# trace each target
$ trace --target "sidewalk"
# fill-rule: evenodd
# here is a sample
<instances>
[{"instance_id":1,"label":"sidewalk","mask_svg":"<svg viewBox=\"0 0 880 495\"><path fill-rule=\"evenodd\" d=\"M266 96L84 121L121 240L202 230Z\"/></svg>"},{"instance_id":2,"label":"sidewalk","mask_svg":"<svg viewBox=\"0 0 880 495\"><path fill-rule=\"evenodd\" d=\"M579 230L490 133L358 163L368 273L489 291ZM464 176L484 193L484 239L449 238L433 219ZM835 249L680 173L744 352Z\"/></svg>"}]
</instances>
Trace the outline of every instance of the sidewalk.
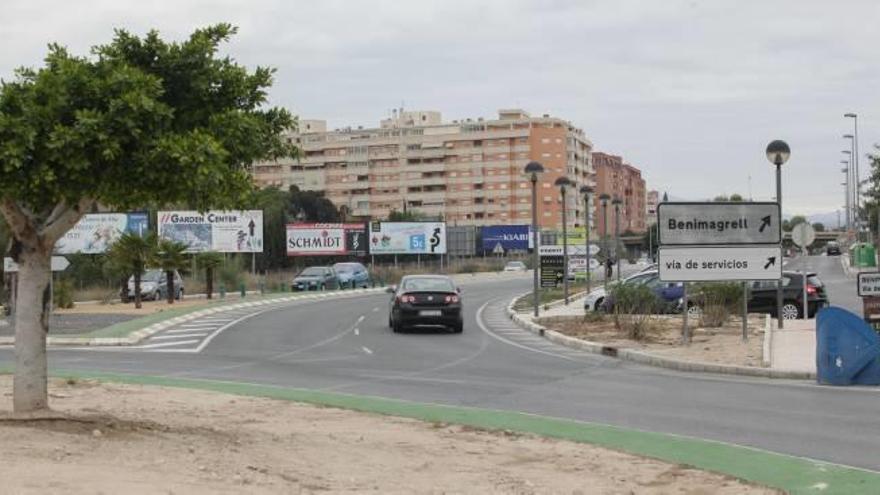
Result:
<instances>
[{"instance_id":1,"label":"sidewalk","mask_svg":"<svg viewBox=\"0 0 880 495\"><path fill-rule=\"evenodd\" d=\"M771 368L775 370L811 373L815 375L816 371L816 350L815 319L809 320L793 320L785 321L783 330L778 329L776 320L771 320L770 357Z\"/></svg>"}]
</instances>

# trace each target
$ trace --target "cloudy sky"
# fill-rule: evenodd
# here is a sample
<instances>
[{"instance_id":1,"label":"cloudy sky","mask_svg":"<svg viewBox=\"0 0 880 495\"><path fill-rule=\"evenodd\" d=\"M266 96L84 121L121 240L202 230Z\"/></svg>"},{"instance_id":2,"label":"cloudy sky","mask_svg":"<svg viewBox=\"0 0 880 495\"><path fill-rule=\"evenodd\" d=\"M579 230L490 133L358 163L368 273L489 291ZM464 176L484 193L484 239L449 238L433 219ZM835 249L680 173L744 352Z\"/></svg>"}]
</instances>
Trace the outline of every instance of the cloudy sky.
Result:
<instances>
[{"instance_id":1,"label":"cloudy sky","mask_svg":"<svg viewBox=\"0 0 880 495\"><path fill-rule=\"evenodd\" d=\"M394 107L441 110L445 119L494 116L498 108L521 107L534 114L551 113L583 128L598 150L620 154L643 171L649 186L679 198L697 199L732 193L768 200L775 194L773 170L763 153L767 142L778 137L789 142L794 154L784 169L784 208L788 214L831 212L843 204L841 151L849 146L840 136L852 130L852 119L843 119L844 112L858 112L862 153L880 141L880 69L875 48L880 45L880 1L624 1L403 0L343 1L142 1L115 0L71 2L5 0L0 25L0 77L8 79L17 66L38 66L48 42L55 41L83 55L92 45L108 41L115 27L141 33L154 27L170 38L182 38L198 26L229 21L241 29L226 50L245 65L268 65L279 69L271 100L305 118L326 118L331 126L374 125ZM862 173L867 176L868 161L862 160Z\"/></svg>"}]
</instances>

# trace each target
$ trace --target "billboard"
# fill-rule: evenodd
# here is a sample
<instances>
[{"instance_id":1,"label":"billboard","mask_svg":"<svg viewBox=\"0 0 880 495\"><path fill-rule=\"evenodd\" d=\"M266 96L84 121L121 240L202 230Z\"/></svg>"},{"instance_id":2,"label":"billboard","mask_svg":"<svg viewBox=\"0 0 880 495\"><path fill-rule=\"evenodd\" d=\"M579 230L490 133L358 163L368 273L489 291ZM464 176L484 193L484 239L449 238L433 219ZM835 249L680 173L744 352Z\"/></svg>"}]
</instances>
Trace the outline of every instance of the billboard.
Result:
<instances>
[{"instance_id":1,"label":"billboard","mask_svg":"<svg viewBox=\"0 0 880 495\"><path fill-rule=\"evenodd\" d=\"M148 229L148 214L144 213L106 213L86 214L56 243L54 251L57 254L72 254L76 253L91 254L100 254L106 252L110 245L125 232L131 232L142 236Z\"/></svg>"},{"instance_id":2,"label":"billboard","mask_svg":"<svg viewBox=\"0 0 880 495\"><path fill-rule=\"evenodd\" d=\"M187 244L189 253L211 251L233 253L263 252L263 212L259 210L229 211L212 211L201 213L194 211L158 211L158 233L159 237Z\"/></svg>"},{"instance_id":3,"label":"billboard","mask_svg":"<svg viewBox=\"0 0 880 495\"><path fill-rule=\"evenodd\" d=\"M525 251L532 248L533 243L530 225L498 225L494 226L485 226L481 228L482 240L482 251L496 252L499 244L504 251L516 250L521 251Z\"/></svg>"},{"instance_id":4,"label":"billboard","mask_svg":"<svg viewBox=\"0 0 880 495\"><path fill-rule=\"evenodd\" d=\"M444 222L371 222L369 234L371 254L446 254L446 226Z\"/></svg>"},{"instance_id":5,"label":"billboard","mask_svg":"<svg viewBox=\"0 0 880 495\"><path fill-rule=\"evenodd\" d=\"M359 256L367 255L367 227L363 224L352 223L346 224L333 224L301 223L299 224L288 224L286 228L287 232L286 243L288 256L352 255Z\"/></svg>"}]
</instances>

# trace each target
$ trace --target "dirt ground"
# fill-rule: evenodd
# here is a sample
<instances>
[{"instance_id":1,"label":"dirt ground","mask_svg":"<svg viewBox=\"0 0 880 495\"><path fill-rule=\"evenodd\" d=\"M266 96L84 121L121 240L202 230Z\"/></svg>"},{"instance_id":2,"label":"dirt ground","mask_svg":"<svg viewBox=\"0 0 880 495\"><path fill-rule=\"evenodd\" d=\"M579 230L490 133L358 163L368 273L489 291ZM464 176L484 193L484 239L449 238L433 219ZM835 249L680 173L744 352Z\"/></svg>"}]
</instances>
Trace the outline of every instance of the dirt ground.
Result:
<instances>
[{"instance_id":1,"label":"dirt ground","mask_svg":"<svg viewBox=\"0 0 880 495\"><path fill-rule=\"evenodd\" d=\"M496 432L270 400L180 389L53 380L50 390L55 419L23 420L11 418L11 377L0 376L0 459L4 493L28 494L159 493L422 493L715 494L778 493L724 476L581 444L512 433Z\"/></svg>"},{"instance_id":2,"label":"dirt ground","mask_svg":"<svg viewBox=\"0 0 880 495\"><path fill-rule=\"evenodd\" d=\"M200 298L198 299L187 299L175 301L173 304L168 304L166 300L154 301L142 301L142 309L136 309L134 303L124 303L117 301L106 304L98 303L76 304L73 308L67 309L56 309L52 312L59 315L74 314L120 314L144 316L169 310L181 308L190 308L204 306L220 299L215 299L209 300ZM226 301L238 301L237 297L233 299L227 296Z\"/></svg>"},{"instance_id":3,"label":"dirt ground","mask_svg":"<svg viewBox=\"0 0 880 495\"><path fill-rule=\"evenodd\" d=\"M539 320L540 324L566 335L594 342L603 343L624 348L643 350L668 357L692 361L747 366L764 367L762 360L765 315L754 314L749 316L748 329L748 342L742 343L742 318L733 317L721 328L707 328L698 326L699 322L690 322L692 343L686 346L681 344L682 316L654 316L652 327L644 341L631 340L615 328L613 316L604 316L592 315L585 318L581 316L544 318Z\"/></svg>"}]
</instances>

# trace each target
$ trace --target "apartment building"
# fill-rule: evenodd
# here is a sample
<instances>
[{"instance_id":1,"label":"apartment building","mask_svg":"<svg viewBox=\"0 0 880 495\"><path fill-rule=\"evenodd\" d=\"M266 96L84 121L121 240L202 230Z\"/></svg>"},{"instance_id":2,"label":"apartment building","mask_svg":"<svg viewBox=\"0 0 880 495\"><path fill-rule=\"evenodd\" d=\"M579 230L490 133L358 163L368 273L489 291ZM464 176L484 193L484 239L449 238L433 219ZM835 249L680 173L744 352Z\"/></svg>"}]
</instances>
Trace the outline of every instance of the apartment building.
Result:
<instances>
[{"instance_id":1,"label":"apartment building","mask_svg":"<svg viewBox=\"0 0 880 495\"><path fill-rule=\"evenodd\" d=\"M300 160L257 163L252 170L257 185L285 188L294 185L303 190L319 191L339 207L345 207L355 217L384 219L393 211L417 211L428 216L441 216L451 225L523 224L531 222L531 185L522 168L533 159L543 164L546 172L538 179L538 215L543 228L561 227L562 209L559 189L552 184L560 176L567 175L576 185L593 184L591 160L592 145L583 132L567 121L547 115L533 117L521 109L500 110L497 119L486 120L481 118L444 122L438 111L395 111L376 128L347 128L328 131L324 120L301 120L299 131L288 137L302 149ZM583 201L576 194L567 194L567 217L570 226L581 226L584 220Z\"/></svg>"},{"instance_id":2,"label":"apartment building","mask_svg":"<svg viewBox=\"0 0 880 495\"><path fill-rule=\"evenodd\" d=\"M647 210L646 222L649 227L657 223L657 207L659 203L659 194L657 190L651 190L646 193L646 212Z\"/></svg>"},{"instance_id":3,"label":"apartment building","mask_svg":"<svg viewBox=\"0 0 880 495\"><path fill-rule=\"evenodd\" d=\"M601 234L605 226L605 222L601 208L599 196L604 193L621 199L623 203L620 207L620 234L625 232L642 233L646 232L646 195L645 182L639 169L623 161L622 157L599 152L593 152L592 160L595 171L596 195L595 193L596 225L597 232ZM613 235L615 224L614 208L609 200L607 212L608 222L607 231L608 235Z\"/></svg>"}]
</instances>

